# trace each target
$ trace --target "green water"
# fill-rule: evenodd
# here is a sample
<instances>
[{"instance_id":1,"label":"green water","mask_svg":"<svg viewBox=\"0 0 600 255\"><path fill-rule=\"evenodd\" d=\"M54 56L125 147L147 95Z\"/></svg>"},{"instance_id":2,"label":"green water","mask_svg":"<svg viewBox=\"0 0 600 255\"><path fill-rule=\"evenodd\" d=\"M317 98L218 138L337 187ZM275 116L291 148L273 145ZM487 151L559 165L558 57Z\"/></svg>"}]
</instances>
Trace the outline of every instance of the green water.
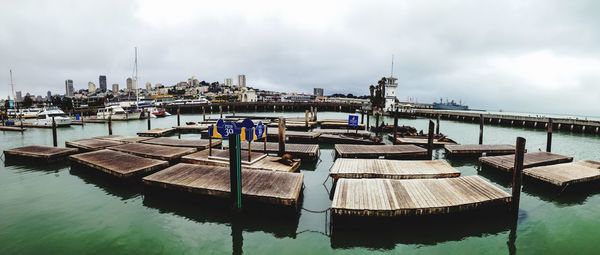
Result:
<instances>
[{"instance_id":1,"label":"green water","mask_svg":"<svg viewBox=\"0 0 600 255\"><path fill-rule=\"evenodd\" d=\"M356 231L339 235L327 229L328 217L323 213L314 213L302 210L297 217L280 219L269 216L254 216L233 223L227 210L194 200L183 200L145 196L143 188L135 184L115 184L109 180L79 174L70 170L67 164L46 166L1 164L0 169L0 254L240 254L401 254L508 254L510 226L495 218L463 220L456 224L442 224L437 227L428 227L418 234L397 226L381 229L385 234ZM580 192L576 194L552 192L537 188L528 188L527 182L521 197L521 212L514 245L517 254L597 254L600 249L600 196L597 191ZM305 187L303 197L303 207L312 210L322 210L331 206L327 189L331 189L331 182L322 185L333 162L332 149L321 147L321 162L314 166L303 166ZM554 135L553 152L574 156L576 160L589 159L600 160L600 137L587 135L559 132ZM518 135L527 138L527 149L534 151L545 148L546 133L528 129L486 126L484 143L513 143ZM4 149L34 144L52 145L51 130L29 128L24 134L7 132L0 134L0 143ZM478 125L442 120L441 131L460 143L476 143L478 138ZM103 123L59 129L59 144L64 147L64 141L107 134L107 128ZM509 187L505 177L486 171L480 171L476 160L450 161L465 175L480 175L508 191ZM131 135L146 128L146 121L114 122L114 134ZM175 125L176 119L172 116L162 119L153 119L152 127L167 127ZM401 124L409 125L426 130L427 119L401 120ZM345 113L319 113L319 118L347 118ZM182 122L201 120L199 115L182 115ZM435 157L444 158L443 151L436 151ZM303 113L290 113L285 116L303 116ZM190 134L182 138L198 137Z\"/></svg>"}]
</instances>

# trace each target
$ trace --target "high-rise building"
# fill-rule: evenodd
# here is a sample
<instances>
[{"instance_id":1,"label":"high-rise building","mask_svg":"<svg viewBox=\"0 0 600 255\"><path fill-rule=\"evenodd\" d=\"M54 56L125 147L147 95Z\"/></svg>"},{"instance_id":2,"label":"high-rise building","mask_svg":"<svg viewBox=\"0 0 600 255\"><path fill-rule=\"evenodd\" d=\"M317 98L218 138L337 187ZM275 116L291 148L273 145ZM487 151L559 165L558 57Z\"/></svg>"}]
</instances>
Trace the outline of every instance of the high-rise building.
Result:
<instances>
[{"instance_id":1,"label":"high-rise building","mask_svg":"<svg viewBox=\"0 0 600 255\"><path fill-rule=\"evenodd\" d=\"M22 92L20 91L16 91L15 94L15 101L18 102L22 102L23 100L22 96Z\"/></svg>"},{"instance_id":2,"label":"high-rise building","mask_svg":"<svg viewBox=\"0 0 600 255\"><path fill-rule=\"evenodd\" d=\"M233 79L231 78L226 78L225 81L225 85L230 87L233 86Z\"/></svg>"},{"instance_id":3,"label":"high-rise building","mask_svg":"<svg viewBox=\"0 0 600 255\"><path fill-rule=\"evenodd\" d=\"M70 97L74 95L74 91L73 80L69 79L65 81L65 96L66 96Z\"/></svg>"},{"instance_id":4,"label":"high-rise building","mask_svg":"<svg viewBox=\"0 0 600 255\"><path fill-rule=\"evenodd\" d=\"M96 90L96 86L93 82L89 81L91 82L88 82L88 93L94 93Z\"/></svg>"},{"instance_id":5,"label":"high-rise building","mask_svg":"<svg viewBox=\"0 0 600 255\"><path fill-rule=\"evenodd\" d=\"M133 89L133 79L131 78L127 78L126 82L126 86L127 90L132 91Z\"/></svg>"},{"instance_id":6,"label":"high-rise building","mask_svg":"<svg viewBox=\"0 0 600 255\"><path fill-rule=\"evenodd\" d=\"M112 84L112 92L115 93L119 91L119 84Z\"/></svg>"},{"instance_id":7,"label":"high-rise building","mask_svg":"<svg viewBox=\"0 0 600 255\"><path fill-rule=\"evenodd\" d=\"M106 92L107 88L107 84L106 77L105 75L100 75L99 78L99 87L102 92Z\"/></svg>"},{"instance_id":8,"label":"high-rise building","mask_svg":"<svg viewBox=\"0 0 600 255\"><path fill-rule=\"evenodd\" d=\"M314 96L321 97L324 95L324 91L323 88L314 88Z\"/></svg>"},{"instance_id":9,"label":"high-rise building","mask_svg":"<svg viewBox=\"0 0 600 255\"><path fill-rule=\"evenodd\" d=\"M47 99L48 101L51 100L52 95L51 91L47 91Z\"/></svg>"},{"instance_id":10,"label":"high-rise building","mask_svg":"<svg viewBox=\"0 0 600 255\"><path fill-rule=\"evenodd\" d=\"M245 75L241 74L239 75L238 76L238 86L241 87L246 87L246 79Z\"/></svg>"},{"instance_id":11,"label":"high-rise building","mask_svg":"<svg viewBox=\"0 0 600 255\"><path fill-rule=\"evenodd\" d=\"M152 84L150 82L146 82L145 87L147 91L153 90L152 89Z\"/></svg>"}]
</instances>

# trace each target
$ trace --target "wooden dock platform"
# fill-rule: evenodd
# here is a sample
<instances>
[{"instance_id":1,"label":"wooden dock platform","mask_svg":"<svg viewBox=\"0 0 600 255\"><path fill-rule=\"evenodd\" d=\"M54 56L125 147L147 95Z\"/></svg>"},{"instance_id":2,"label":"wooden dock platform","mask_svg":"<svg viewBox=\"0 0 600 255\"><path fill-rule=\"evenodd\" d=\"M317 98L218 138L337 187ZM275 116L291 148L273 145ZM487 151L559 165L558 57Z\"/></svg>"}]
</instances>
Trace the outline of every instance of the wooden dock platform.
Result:
<instances>
[{"instance_id":1,"label":"wooden dock platform","mask_svg":"<svg viewBox=\"0 0 600 255\"><path fill-rule=\"evenodd\" d=\"M155 138L148 140L142 141L142 143L160 145L178 147L183 147L194 148L198 150L203 150L209 148L209 139L181 139L161 137L162 138ZM220 146L222 142L220 139L212 139L212 147Z\"/></svg>"},{"instance_id":2,"label":"wooden dock platform","mask_svg":"<svg viewBox=\"0 0 600 255\"><path fill-rule=\"evenodd\" d=\"M119 178L126 178L138 176L153 172L167 167L169 163L165 161L141 157L122 152L110 150L100 150L91 152L68 156L72 163L79 164L86 167L106 173Z\"/></svg>"},{"instance_id":3,"label":"wooden dock platform","mask_svg":"<svg viewBox=\"0 0 600 255\"><path fill-rule=\"evenodd\" d=\"M414 215L424 215L445 214L470 210L496 205L508 205L512 197L506 192L478 176L466 176L464 177L433 179L396 180L386 179L340 179L336 186L331 208L332 216L382 217L396 217Z\"/></svg>"},{"instance_id":4,"label":"wooden dock platform","mask_svg":"<svg viewBox=\"0 0 600 255\"><path fill-rule=\"evenodd\" d=\"M208 125L198 124L194 125L187 125L175 126L172 128L176 129L177 132L184 133L202 133L202 131L204 131L208 130Z\"/></svg>"},{"instance_id":5,"label":"wooden dock platform","mask_svg":"<svg viewBox=\"0 0 600 255\"><path fill-rule=\"evenodd\" d=\"M551 165L555 164L573 162L573 157L564 156L562 155L545 152L534 152L532 153L525 153L524 156L523 168L529 168L539 166ZM514 168L515 155L505 155L501 156L488 156L479 158L479 161L485 166L501 170L505 172L512 172Z\"/></svg>"},{"instance_id":6,"label":"wooden dock platform","mask_svg":"<svg viewBox=\"0 0 600 255\"><path fill-rule=\"evenodd\" d=\"M122 142L104 139L79 139L81 140L67 141L65 143L66 147L75 148L77 148L80 152L84 152L100 150L107 148L107 147L119 145L123 144Z\"/></svg>"},{"instance_id":7,"label":"wooden dock platform","mask_svg":"<svg viewBox=\"0 0 600 255\"><path fill-rule=\"evenodd\" d=\"M290 142L311 143L316 143L318 138L320 134L315 132L293 131L286 130L285 135L286 135L286 139ZM268 128L267 131L268 140L275 141L278 139L278 130L274 128Z\"/></svg>"},{"instance_id":8,"label":"wooden dock platform","mask_svg":"<svg viewBox=\"0 0 600 255\"><path fill-rule=\"evenodd\" d=\"M323 129L347 129L348 127L348 122L346 121L341 122L333 121L323 121L322 123L321 121L320 127ZM358 128L359 130L363 130L365 129L365 125L363 124L358 124ZM350 128L351 131L354 128Z\"/></svg>"},{"instance_id":9,"label":"wooden dock platform","mask_svg":"<svg viewBox=\"0 0 600 255\"><path fill-rule=\"evenodd\" d=\"M0 131L9 131L22 132L26 130L27 129L16 126L0 126Z\"/></svg>"},{"instance_id":10,"label":"wooden dock platform","mask_svg":"<svg viewBox=\"0 0 600 255\"><path fill-rule=\"evenodd\" d=\"M402 137L398 137L396 138L397 144L410 144L419 146L424 147L428 146L428 139L426 138L422 138ZM456 143L454 142L440 141L438 139L434 139L433 142L433 146L437 148L439 148L443 147L447 145L456 145Z\"/></svg>"},{"instance_id":11,"label":"wooden dock platform","mask_svg":"<svg viewBox=\"0 0 600 255\"><path fill-rule=\"evenodd\" d=\"M155 159L167 161L171 163L177 162L182 156L190 154L196 152L196 148L189 148L166 146L149 144L139 143L130 143L121 145L109 147L108 149L122 152L132 154L138 156Z\"/></svg>"},{"instance_id":12,"label":"wooden dock platform","mask_svg":"<svg viewBox=\"0 0 600 255\"><path fill-rule=\"evenodd\" d=\"M168 136L176 132L178 130L174 128L157 128L153 129L139 132L137 134L138 136L147 137L159 137Z\"/></svg>"},{"instance_id":13,"label":"wooden dock platform","mask_svg":"<svg viewBox=\"0 0 600 255\"><path fill-rule=\"evenodd\" d=\"M529 168L524 170L523 174L538 180L560 187L564 187L572 184L581 183L587 183L600 180L600 162L588 160L575 162Z\"/></svg>"},{"instance_id":14,"label":"wooden dock platform","mask_svg":"<svg viewBox=\"0 0 600 255\"><path fill-rule=\"evenodd\" d=\"M330 176L335 180L342 178L360 179L365 178L403 179L443 178L460 177L460 172L444 160L398 160L376 159L361 159L341 158L336 160L330 170Z\"/></svg>"},{"instance_id":15,"label":"wooden dock platform","mask_svg":"<svg viewBox=\"0 0 600 255\"><path fill-rule=\"evenodd\" d=\"M468 157L478 157L483 154L490 155L499 155L514 154L516 149L514 145L504 144L485 144L481 145L477 144L469 144L465 145L445 145L444 148L447 156Z\"/></svg>"},{"instance_id":16,"label":"wooden dock platform","mask_svg":"<svg viewBox=\"0 0 600 255\"><path fill-rule=\"evenodd\" d=\"M46 163L50 163L59 161L65 159L70 155L74 154L78 152L78 150L73 148L61 148L45 146L35 145L31 145L33 146L28 146L10 149L4 151L5 158L8 160L17 160L21 159L26 160L33 160L37 161L39 160Z\"/></svg>"},{"instance_id":17,"label":"wooden dock platform","mask_svg":"<svg viewBox=\"0 0 600 255\"><path fill-rule=\"evenodd\" d=\"M181 163L163 170L143 178L143 183L148 186L179 191L194 193L207 196L226 198L230 198L230 169L226 167L201 165ZM299 173L289 173L274 171L257 171L242 169L242 195L244 201L253 201L271 204L296 207L301 193L303 181L303 174Z\"/></svg>"},{"instance_id":18,"label":"wooden dock platform","mask_svg":"<svg viewBox=\"0 0 600 255\"><path fill-rule=\"evenodd\" d=\"M320 128L322 129L313 129L312 132L318 133L322 135L325 134L347 134L349 133L357 135L365 136L367 137L371 135L372 133L363 129L355 130L357 129L348 129L350 130L344 129L326 129Z\"/></svg>"},{"instance_id":19,"label":"wooden dock platform","mask_svg":"<svg viewBox=\"0 0 600 255\"><path fill-rule=\"evenodd\" d=\"M318 139L319 143L326 144L354 144L369 145L384 144L381 142L375 141L368 138L352 135L354 134L350 133L348 134L321 134Z\"/></svg>"},{"instance_id":20,"label":"wooden dock platform","mask_svg":"<svg viewBox=\"0 0 600 255\"><path fill-rule=\"evenodd\" d=\"M301 161L297 160L291 165L281 163L279 157L267 156L261 156L261 159L257 161L252 160L255 163L249 164L247 160L247 151L241 151L242 169L255 170L281 171L284 172L297 172L300 166ZM227 167L229 166L229 160L214 158L210 158L208 150L203 150L195 153L184 156L181 158L181 162L188 163L203 165L209 165ZM221 151L229 151L227 150L221 150L213 149L213 155ZM265 155L260 153L253 153L259 155Z\"/></svg>"},{"instance_id":21,"label":"wooden dock platform","mask_svg":"<svg viewBox=\"0 0 600 255\"><path fill-rule=\"evenodd\" d=\"M152 137L148 137L130 136L110 135L106 136L103 136L93 137L93 139L103 139L125 143L138 143L146 140L153 139Z\"/></svg>"},{"instance_id":22,"label":"wooden dock platform","mask_svg":"<svg viewBox=\"0 0 600 255\"><path fill-rule=\"evenodd\" d=\"M319 159L320 154L319 144L294 144L286 143L285 149L285 153L292 155L295 158L300 158L304 160L309 160L311 161ZM274 142L267 142L267 153L278 153L279 149L278 143ZM261 142L253 142L251 146L253 151L260 152L264 152L264 144ZM242 141L241 146L241 150L248 150L248 143Z\"/></svg>"},{"instance_id":23,"label":"wooden dock platform","mask_svg":"<svg viewBox=\"0 0 600 255\"><path fill-rule=\"evenodd\" d=\"M343 144L336 144L335 146L336 156L342 158L378 158L382 157L388 159L424 159L427 155L427 150L415 145L365 145Z\"/></svg>"}]
</instances>

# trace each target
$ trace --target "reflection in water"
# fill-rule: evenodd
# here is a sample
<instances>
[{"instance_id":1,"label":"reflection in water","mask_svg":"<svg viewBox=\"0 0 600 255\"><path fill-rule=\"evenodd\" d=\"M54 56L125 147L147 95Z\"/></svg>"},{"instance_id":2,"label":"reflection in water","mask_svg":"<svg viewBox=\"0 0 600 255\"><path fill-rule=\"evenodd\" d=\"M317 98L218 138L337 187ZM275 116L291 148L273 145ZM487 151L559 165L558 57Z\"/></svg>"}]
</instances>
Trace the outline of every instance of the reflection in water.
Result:
<instances>
[{"instance_id":1,"label":"reflection in water","mask_svg":"<svg viewBox=\"0 0 600 255\"><path fill-rule=\"evenodd\" d=\"M143 187L140 179L130 180L121 180L109 175L87 167L78 165L77 167L71 167L70 173L75 176L77 176L82 179L85 183L93 185L100 188L109 194L125 200L140 196L143 190Z\"/></svg>"},{"instance_id":2,"label":"reflection in water","mask_svg":"<svg viewBox=\"0 0 600 255\"><path fill-rule=\"evenodd\" d=\"M575 184L562 188L525 176L524 177L527 182L523 187L523 192L533 196L539 197L541 200L554 203L558 206L568 206L584 204L587 199L592 196L600 193L599 187L600 181L598 181L582 184Z\"/></svg>"},{"instance_id":3,"label":"reflection in water","mask_svg":"<svg viewBox=\"0 0 600 255\"><path fill-rule=\"evenodd\" d=\"M478 171L478 175L480 175L501 186L507 188L511 188L512 186L512 173L502 172L504 171L500 170L483 165L481 165L481 169L482 170Z\"/></svg>"},{"instance_id":4,"label":"reflection in water","mask_svg":"<svg viewBox=\"0 0 600 255\"><path fill-rule=\"evenodd\" d=\"M7 159L5 159L4 164L5 167L10 167L20 172L36 171L49 172L58 172L59 170L67 168L69 165L68 160L59 161L54 163L46 163L46 162L29 159L15 159L10 157Z\"/></svg>"}]
</instances>

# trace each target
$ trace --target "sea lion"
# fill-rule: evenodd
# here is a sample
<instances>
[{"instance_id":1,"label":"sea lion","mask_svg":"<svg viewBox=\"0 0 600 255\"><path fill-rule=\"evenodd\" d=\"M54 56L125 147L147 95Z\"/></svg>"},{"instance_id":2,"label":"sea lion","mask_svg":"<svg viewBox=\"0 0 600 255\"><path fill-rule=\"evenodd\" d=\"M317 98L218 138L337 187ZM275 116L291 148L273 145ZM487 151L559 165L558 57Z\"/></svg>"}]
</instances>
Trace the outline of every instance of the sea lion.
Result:
<instances>
[{"instance_id":1,"label":"sea lion","mask_svg":"<svg viewBox=\"0 0 600 255\"><path fill-rule=\"evenodd\" d=\"M287 153L285 154L283 154L281 158L277 160L278 162L286 165L291 166L293 165L295 161L292 155Z\"/></svg>"}]
</instances>

